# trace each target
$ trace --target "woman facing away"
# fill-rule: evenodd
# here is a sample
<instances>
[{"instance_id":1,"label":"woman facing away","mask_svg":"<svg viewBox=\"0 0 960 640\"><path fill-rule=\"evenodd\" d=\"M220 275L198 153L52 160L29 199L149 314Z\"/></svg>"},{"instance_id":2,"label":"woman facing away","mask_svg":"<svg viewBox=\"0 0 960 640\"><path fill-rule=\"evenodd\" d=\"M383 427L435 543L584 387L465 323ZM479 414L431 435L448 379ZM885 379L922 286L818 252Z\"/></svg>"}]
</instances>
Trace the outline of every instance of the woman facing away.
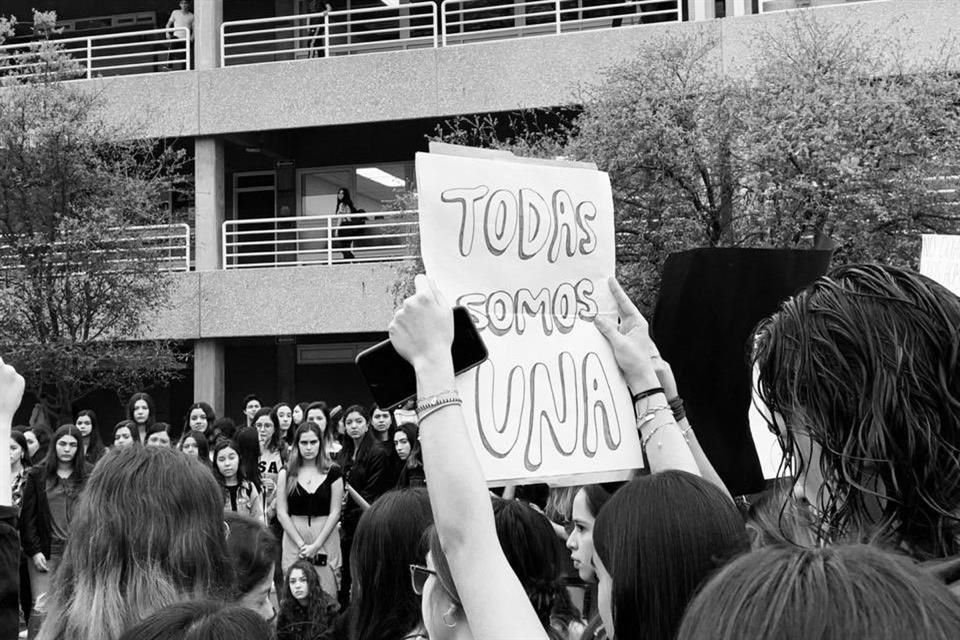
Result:
<instances>
[{"instance_id":1,"label":"woman facing away","mask_svg":"<svg viewBox=\"0 0 960 640\"><path fill-rule=\"evenodd\" d=\"M93 471L76 509L71 532L49 601L47 618L38 637L42 640L115 640L129 627L167 605L211 597L228 599L233 589L233 568L227 553L223 517L223 503L220 490L208 469L169 447L112 448Z\"/></svg>"},{"instance_id":2,"label":"woman facing away","mask_svg":"<svg viewBox=\"0 0 960 640\"><path fill-rule=\"evenodd\" d=\"M338 527L343 499L343 484L340 467L333 463L325 447L323 431L313 422L305 421L296 429L293 448L287 468L280 471L278 479L277 504L277 516L283 530L281 567L286 571L297 559L306 559L312 562L324 590L333 597L337 597L339 572L341 565L341 548Z\"/></svg>"},{"instance_id":3,"label":"woman facing away","mask_svg":"<svg viewBox=\"0 0 960 640\"><path fill-rule=\"evenodd\" d=\"M52 584L51 577L60 565L68 541L74 532L79 497L92 467L84 460L81 449L82 435L73 424L62 426L55 431L46 461L29 472L23 491L20 528L22 549L30 560L28 564L34 609L31 615L32 624L39 625L46 610L45 602Z\"/></svg>"},{"instance_id":4,"label":"woman facing away","mask_svg":"<svg viewBox=\"0 0 960 640\"><path fill-rule=\"evenodd\" d=\"M756 329L752 359L758 378L755 401L783 447L785 471L794 478L794 495L810 507L819 543L867 541L899 549L922 561L960 554L960 318L960 298L927 277L903 269L877 265L851 265L835 269L786 302Z\"/></svg>"}]
</instances>

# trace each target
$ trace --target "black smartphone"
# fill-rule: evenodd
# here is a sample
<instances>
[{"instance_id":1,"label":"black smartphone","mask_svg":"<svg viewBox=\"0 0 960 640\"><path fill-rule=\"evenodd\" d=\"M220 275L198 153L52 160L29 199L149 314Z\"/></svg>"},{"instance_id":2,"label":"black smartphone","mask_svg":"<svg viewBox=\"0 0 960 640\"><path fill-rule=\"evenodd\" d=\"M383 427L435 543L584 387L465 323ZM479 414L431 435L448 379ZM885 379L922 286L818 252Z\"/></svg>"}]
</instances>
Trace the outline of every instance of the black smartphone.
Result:
<instances>
[{"instance_id":1,"label":"black smartphone","mask_svg":"<svg viewBox=\"0 0 960 640\"><path fill-rule=\"evenodd\" d=\"M323 567L327 566L328 557L326 553L319 553L311 559L312 565Z\"/></svg>"},{"instance_id":2,"label":"black smartphone","mask_svg":"<svg viewBox=\"0 0 960 640\"><path fill-rule=\"evenodd\" d=\"M390 410L415 397L417 392L415 372L412 366L396 352L390 341L386 340L363 351L356 357L356 362L377 404L381 409ZM487 359L488 353L485 345L468 311L463 307L453 307L454 327L454 338L451 349L455 374L459 374L478 365Z\"/></svg>"}]
</instances>

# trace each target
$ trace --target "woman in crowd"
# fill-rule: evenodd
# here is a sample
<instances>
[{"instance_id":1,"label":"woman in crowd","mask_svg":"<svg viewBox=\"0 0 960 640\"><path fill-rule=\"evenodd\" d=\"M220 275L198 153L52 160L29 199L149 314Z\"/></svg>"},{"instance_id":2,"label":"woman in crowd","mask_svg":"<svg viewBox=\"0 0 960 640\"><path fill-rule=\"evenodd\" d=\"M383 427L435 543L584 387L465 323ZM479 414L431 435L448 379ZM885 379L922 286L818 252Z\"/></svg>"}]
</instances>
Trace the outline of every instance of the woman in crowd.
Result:
<instances>
[{"instance_id":1,"label":"woman in crowd","mask_svg":"<svg viewBox=\"0 0 960 640\"><path fill-rule=\"evenodd\" d=\"M331 636L339 609L336 599L323 590L313 566L308 560L300 559L293 563L287 571L277 621L277 640L317 640Z\"/></svg>"},{"instance_id":2,"label":"woman in crowd","mask_svg":"<svg viewBox=\"0 0 960 640\"><path fill-rule=\"evenodd\" d=\"M203 466L172 449L136 447L110 450L96 467L81 498L49 605L49 614L40 634L41 640L117 640L125 629L167 605L211 597L228 598L233 588L233 568L227 553L223 519L223 498L217 483Z\"/></svg>"},{"instance_id":3,"label":"woman in crowd","mask_svg":"<svg viewBox=\"0 0 960 640\"><path fill-rule=\"evenodd\" d=\"M116 448L123 448L133 446L140 443L139 436L139 432L135 424L130 420L123 420L115 425L113 432L113 446Z\"/></svg>"},{"instance_id":4,"label":"woman in crowd","mask_svg":"<svg viewBox=\"0 0 960 640\"><path fill-rule=\"evenodd\" d=\"M349 558L353 536L362 513L381 495L395 485L396 479L390 477L389 455L377 442L369 431L366 408L354 404L344 411L344 418L346 438L338 459L344 470L344 487L348 497L345 501L342 518L341 545L343 558ZM351 578L348 564L342 570L340 589L340 601L343 606L348 605Z\"/></svg>"},{"instance_id":5,"label":"woman in crowd","mask_svg":"<svg viewBox=\"0 0 960 640\"><path fill-rule=\"evenodd\" d=\"M572 529L567 539L566 546L570 551L574 566L580 579L589 586L597 583L597 577L593 562L594 550L593 533L596 517L618 486L594 484L579 488L574 495L571 512ZM598 640L608 637L599 614L591 619L582 635L582 640Z\"/></svg>"},{"instance_id":6,"label":"woman in crowd","mask_svg":"<svg viewBox=\"0 0 960 640\"><path fill-rule=\"evenodd\" d=\"M643 638L651 640L671 640L675 637L683 612L699 585L726 561L749 549L749 541L742 518L733 503L720 489L703 479L683 471L670 470L636 479L616 492L601 510L596 520L593 534L594 552L593 560L598 579L598 605L605 629L617 638Z\"/></svg>"},{"instance_id":7,"label":"woman in crowd","mask_svg":"<svg viewBox=\"0 0 960 640\"><path fill-rule=\"evenodd\" d=\"M377 405L372 405L370 412L370 425L375 439L386 447L389 447L395 427L391 413L388 411L380 409Z\"/></svg>"},{"instance_id":8,"label":"woman in crowd","mask_svg":"<svg viewBox=\"0 0 960 640\"><path fill-rule=\"evenodd\" d=\"M154 446L170 448L172 445L172 441L170 433L170 424L163 422L156 422L148 427L146 434L145 446Z\"/></svg>"},{"instance_id":9,"label":"woman in crowd","mask_svg":"<svg viewBox=\"0 0 960 640\"><path fill-rule=\"evenodd\" d=\"M330 416L329 410L326 403L322 401L316 401L308 404L305 409L304 414L305 416L304 421L316 424L324 434L323 440L325 448L331 457L338 455L342 448L337 439L336 429L327 428L334 424Z\"/></svg>"},{"instance_id":10,"label":"woman in crowd","mask_svg":"<svg viewBox=\"0 0 960 640\"><path fill-rule=\"evenodd\" d=\"M201 432L209 444L213 439L214 431L214 424L216 421L216 415L211 405L205 402L196 402L190 406L185 416L183 430L181 437L191 432Z\"/></svg>"},{"instance_id":11,"label":"woman in crowd","mask_svg":"<svg viewBox=\"0 0 960 640\"><path fill-rule=\"evenodd\" d=\"M785 468L795 481L793 493L809 505L816 521L814 534L821 542L870 541L905 550L918 560L960 555L960 401L960 298L927 277L903 269L877 265L851 265L835 269L786 302L755 331L753 361L758 377L755 399L783 446Z\"/></svg>"},{"instance_id":12,"label":"woman in crowd","mask_svg":"<svg viewBox=\"0 0 960 640\"><path fill-rule=\"evenodd\" d=\"M31 625L37 625L41 621L45 607L39 598L48 596L52 584L51 577L60 565L67 542L75 530L75 516L77 503L91 468L84 460L81 450L82 436L76 427L72 424L61 426L55 433L45 462L30 470L23 491L20 528L22 549L30 560L28 566L34 606Z\"/></svg>"},{"instance_id":13,"label":"woman in crowd","mask_svg":"<svg viewBox=\"0 0 960 640\"><path fill-rule=\"evenodd\" d=\"M282 544L282 566L285 571L299 558L308 559L313 563L323 589L336 598L338 574L341 568L341 548L338 528L344 491L340 467L333 463L324 445L324 432L313 422L306 421L295 431L294 446L287 468L279 472L277 497L277 515L284 532Z\"/></svg>"},{"instance_id":14,"label":"woman in crowd","mask_svg":"<svg viewBox=\"0 0 960 640\"><path fill-rule=\"evenodd\" d=\"M420 565L424 563L423 536L433 522L428 495L424 489L389 491L373 504L360 518L356 531L350 559L353 581L351 602L348 612L351 640L401 640L424 632L420 616L420 600L410 588L410 565Z\"/></svg>"},{"instance_id":15,"label":"woman in crowd","mask_svg":"<svg viewBox=\"0 0 960 640\"><path fill-rule=\"evenodd\" d=\"M551 524L542 513L536 511L527 504L518 500L495 499L493 503L495 525L498 539L509 564L522 584L535 611L549 637L555 640L564 640L568 638L580 638L584 628L580 615L573 604L564 583L566 565L564 549Z\"/></svg>"},{"instance_id":16,"label":"woman in crowd","mask_svg":"<svg viewBox=\"0 0 960 640\"><path fill-rule=\"evenodd\" d=\"M306 410L310 403L308 402L302 402L294 405L292 412L292 428L294 430L302 424L306 417ZM291 434L291 441L292 439L292 432Z\"/></svg>"},{"instance_id":17,"label":"woman in crowd","mask_svg":"<svg viewBox=\"0 0 960 640\"><path fill-rule=\"evenodd\" d=\"M252 427L242 427L237 430L235 444L240 460L240 468L245 478L253 483L259 493L263 495L263 486L259 469L260 441L258 430Z\"/></svg>"},{"instance_id":18,"label":"woman in crowd","mask_svg":"<svg viewBox=\"0 0 960 640\"><path fill-rule=\"evenodd\" d=\"M46 460L52 433L46 426L40 425L34 425L23 430L23 434L28 444L28 457L32 466L37 466Z\"/></svg>"},{"instance_id":19,"label":"woman in crowd","mask_svg":"<svg viewBox=\"0 0 960 640\"><path fill-rule=\"evenodd\" d=\"M223 499L223 508L226 513L237 512L258 519L263 520L262 502L258 491L253 483L247 479L241 466L236 444L230 441L221 441L214 449L214 460L212 468L216 479L222 489Z\"/></svg>"},{"instance_id":20,"label":"woman in crowd","mask_svg":"<svg viewBox=\"0 0 960 640\"><path fill-rule=\"evenodd\" d=\"M77 415L75 421L75 425L80 432L83 438L83 457L89 464L94 465L102 457L106 450L100 437L98 421L95 412L91 410L81 410Z\"/></svg>"},{"instance_id":21,"label":"woman in crowd","mask_svg":"<svg viewBox=\"0 0 960 640\"><path fill-rule=\"evenodd\" d=\"M213 423L213 439L208 441L212 448L221 440L232 440L236 441L237 437L237 430L236 425L233 419L228 417L219 417Z\"/></svg>"},{"instance_id":22,"label":"woman in crowd","mask_svg":"<svg viewBox=\"0 0 960 640\"><path fill-rule=\"evenodd\" d=\"M178 449L187 455L197 459L208 468L211 467L211 457L209 448L209 444L202 431L192 431L188 430L183 435L178 445Z\"/></svg>"},{"instance_id":23,"label":"woman in crowd","mask_svg":"<svg viewBox=\"0 0 960 640\"><path fill-rule=\"evenodd\" d=\"M237 604L229 604L219 600L206 599L197 601L181 602L164 607L129 629L121 636L119 640L239 640L273 640L273 632L270 624L259 615L248 608Z\"/></svg>"},{"instance_id":24,"label":"woman in crowd","mask_svg":"<svg viewBox=\"0 0 960 640\"><path fill-rule=\"evenodd\" d=\"M273 582L278 542L262 521L239 513L226 513L224 517L227 533L227 548L236 573L236 584L234 598L238 603L259 614L264 619L271 623L275 619L277 611L275 597L273 593Z\"/></svg>"},{"instance_id":25,"label":"woman in crowd","mask_svg":"<svg viewBox=\"0 0 960 640\"><path fill-rule=\"evenodd\" d=\"M272 408L271 413L273 421L279 432L279 439L285 448L291 444L293 433L290 428L293 426L293 410L289 404L285 402L279 402Z\"/></svg>"},{"instance_id":26,"label":"woman in crowd","mask_svg":"<svg viewBox=\"0 0 960 640\"><path fill-rule=\"evenodd\" d=\"M156 422L156 413L155 404L151 396L143 392L139 392L132 395L127 404L127 419L133 422L137 431L137 442L146 443L147 429Z\"/></svg>"},{"instance_id":27,"label":"woman in crowd","mask_svg":"<svg viewBox=\"0 0 960 640\"><path fill-rule=\"evenodd\" d=\"M27 442L23 433L12 429L10 443L10 468L11 504L18 518L21 513L23 493L25 488L27 473L30 467ZM24 617L24 621L29 625L29 618L33 605L28 563L33 561L20 551L19 574L19 604Z\"/></svg>"},{"instance_id":28,"label":"woman in crowd","mask_svg":"<svg viewBox=\"0 0 960 640\"><path fill-rule=\"evenodd\" d=\"M677 636L678 640L759 640L769 638L785 640L805 640L811 638L826 640L868 639L873 640L937 640L960 637L960 600L945 586L908 559L865 544L811 549L788 546L770 547L745 555L728 565L705 585L688 608Z\"/></svg>"},{"instance_id":29,"label":"woman in crowd","mask_svg":"<svg viewBox=\"0 0 960 640\"><path fill-rule=\"evenodd\" d=\"M406 423L396 428L393 439L396 454L402 465L397 484L397 488L419 487L426 487L426 480L422 462L417 426L410 423Z\"/></svg>"},{"instance_id":30,"label":"woman in crowd","mask_svg":"<svg viewBox=\"0 0 960 640\"><path fill-rule=\"evenodd\" d=\"M263 407L254 415L254 426L257 431L259 442L259 450L258 469L263 490L264 513L269 523L275 519L276 511L276 491L279 472L286 464L288 453L287 444L280 439L280 431L275 421L275 415L269 407Z\"/></svg>"}]
</instances>

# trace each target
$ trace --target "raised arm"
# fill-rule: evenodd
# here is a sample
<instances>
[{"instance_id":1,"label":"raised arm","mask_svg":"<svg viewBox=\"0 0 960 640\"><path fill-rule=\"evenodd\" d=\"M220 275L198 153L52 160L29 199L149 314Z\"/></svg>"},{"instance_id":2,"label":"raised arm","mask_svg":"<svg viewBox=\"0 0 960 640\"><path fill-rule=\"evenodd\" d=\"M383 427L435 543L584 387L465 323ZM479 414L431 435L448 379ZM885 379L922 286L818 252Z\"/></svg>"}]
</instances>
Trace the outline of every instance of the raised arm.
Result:
<instances>
[{"instance_id":1,"label":"raised arm","mask_svg":"<svg viewBox=\"0 0 960 640\"><path fill-rule=\"evenodd\" d=\"M15 413L19 406L23 395L25 383L23 378L18 374L14 368L4 363L0 357L0 451L8 452L10 448L11 429ZM12 506L12 495L10 471L10 464L5 460L0 466L0 506Z\"/></svg>"},{"instance_id":2,"label":"raised arm","mask_svg":"<svg viewBox=\"0 0 960 640\"><path fill-rule=\"evenodd\" d=\"M546 634L522 586L506 560L497 538L491 502L479 464L471 443L462 411L457 404L447 404L420 419L420 438L428 489L438 535L474 637L478 640L529 639L546 639ZM390 338L397 351L412 364L417 376L418 397L423 401L455 390L451 348L453 336L453 320L451 307L425 276L419 275L415 279L416 293L405 301L390 326Z\"/></svg>"},{"instance_id":3,"label":"raised arm","mask_svg":"<svg viewBox=\"0 0 960 640\"><path fill-rule=\"evenodd\" d=\"M594 322L598 329L609 342L627 383L634 395L641 441L652 473L672 469L687 471L699 476L701 472L679 426L672 415L667 398L652 362L652 356L660 357L650 336L648 323L614 278L609 279L610 290L617 303L620 319L619 326L611 319L598 315Z\"/></svg>"}]
</instances>

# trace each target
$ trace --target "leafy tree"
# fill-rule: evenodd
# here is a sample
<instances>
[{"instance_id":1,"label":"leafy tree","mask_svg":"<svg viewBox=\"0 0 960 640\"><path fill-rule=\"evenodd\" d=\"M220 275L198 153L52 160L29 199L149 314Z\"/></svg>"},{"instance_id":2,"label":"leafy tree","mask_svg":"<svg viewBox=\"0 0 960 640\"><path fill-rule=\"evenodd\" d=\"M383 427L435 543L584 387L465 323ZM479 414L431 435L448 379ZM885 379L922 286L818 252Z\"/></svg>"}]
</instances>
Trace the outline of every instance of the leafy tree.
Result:
<instances>
[{"instance_id":1,"label":"leafy tree","mask_svg":"<svg viewBox=\"0 0 960 640\"><path fill-rule=\"evenodd\" d=\"M540 114L458 118L437 133L440 140L509 149L519 154L593 161L610 175L615 206L619 274L643 310L650 314L656 301L663 262L670 253L696 247L835 247L835 261L872 260L916 267L920 233L960 233L960 212L947 179L960 165L960 114L957 109L960 86L949 50L921 59L904 55L907 46L891 32L867 32L860 26L822 24L811 12L798 12L785 29L757 35L752 45L755 63L748 69L724 71L718 42L707 34L681 35L644 46L635 58L609 69L602 83L583 92L580 114L573 108L556 112L546 127Z\"/></svg>"},{"instance_id":2,"label":"leafy tree","mask_svg":"<svg viewBox=\"0 0 960 640\"><path fill-rule=\"evenodd\" d=\"M161 266L165 255L148 233L130 227L172 222L163 207L163 195L178 184L183 155L154 141L137 139L135 126L118 127L101 119L99 96L59 79L71 73L72 63L47 36L53 29L43 29L40 41L5 61L9 74L4 77L7 88L0 90L0 314L0 353L25 376L29 388L51 412L69 416L74 401L96 388L112 388L122 391L168 380L182 369L182 358L169 342L140 340L144 329L167 299L171 279Z\"/></svg>"}]
</instances>

